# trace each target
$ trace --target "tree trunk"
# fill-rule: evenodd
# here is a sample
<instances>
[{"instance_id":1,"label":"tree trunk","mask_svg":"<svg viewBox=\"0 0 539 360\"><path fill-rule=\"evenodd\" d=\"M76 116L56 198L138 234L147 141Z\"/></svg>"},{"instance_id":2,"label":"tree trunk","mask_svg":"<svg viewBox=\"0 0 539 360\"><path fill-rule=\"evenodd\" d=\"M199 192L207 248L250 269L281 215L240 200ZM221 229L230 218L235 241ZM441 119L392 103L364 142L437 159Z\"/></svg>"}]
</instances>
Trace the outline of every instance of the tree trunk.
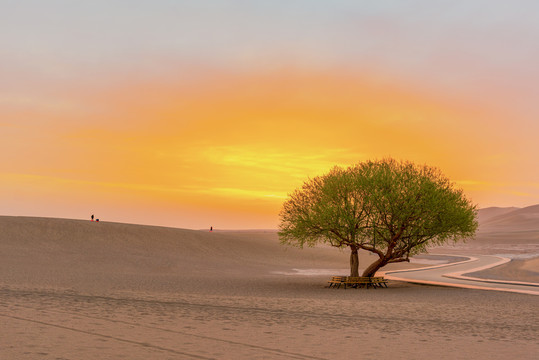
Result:
<instances>
[{"instance_id":1,"label":"tree trunk","mask_svg":"<svg viewBox=\"0 0 539 360\"><path fill-rule=\"evenodd\" d=\"M351 245L350 248L351 248L350 261L350 269L351 277L359 277L359 266L358 249L355 245Z\"/></svg>"},{"instance_id":2,"label":"tree trunk","mask_svg":"<svg viewBox=\"0 0 539 360\"><path fill-rule=\"evenodd\" d=\"M362 275L364 277L373 277L379 269L387 264L386 260L382 258L376 260L365 269Z\"/></svg>"}]
</instances>

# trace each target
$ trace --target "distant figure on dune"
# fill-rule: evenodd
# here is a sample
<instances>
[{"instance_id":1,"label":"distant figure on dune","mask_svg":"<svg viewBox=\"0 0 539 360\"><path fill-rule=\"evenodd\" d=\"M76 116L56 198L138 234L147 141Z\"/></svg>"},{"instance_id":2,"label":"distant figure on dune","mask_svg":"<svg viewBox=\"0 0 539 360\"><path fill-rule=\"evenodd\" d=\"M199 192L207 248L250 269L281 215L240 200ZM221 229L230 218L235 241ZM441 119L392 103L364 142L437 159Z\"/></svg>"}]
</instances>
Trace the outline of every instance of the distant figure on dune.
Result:
<instances>
[{"instance_id":1,"label":"distant figure on dune","mask_svg":"<svg viewBox=\"0 0 539 360\"><path fill-rule=\"evenodd\" d=\"M211 233L213 231L213 227L211 225L210 230Z\"/></svg>"},{"instance_id":2,"label":"distant figure on dune","mask_svg":"<svg viewBox=\"0 0 539 360\"><path fill-rule=\"evenodd\" d=\"M91 221L94 221L94 216L92 213L91 217Z\"/></svg>"}]
</instances>

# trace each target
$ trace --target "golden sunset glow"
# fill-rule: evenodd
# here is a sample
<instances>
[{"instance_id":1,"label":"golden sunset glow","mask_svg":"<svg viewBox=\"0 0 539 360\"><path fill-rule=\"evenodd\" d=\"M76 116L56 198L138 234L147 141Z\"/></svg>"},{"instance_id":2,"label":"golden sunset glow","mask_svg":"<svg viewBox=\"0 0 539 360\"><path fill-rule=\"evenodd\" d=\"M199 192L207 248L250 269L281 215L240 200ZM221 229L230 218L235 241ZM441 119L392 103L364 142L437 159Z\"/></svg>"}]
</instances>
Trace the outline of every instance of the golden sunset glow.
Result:
<instances>
[{"instance_id":1,"label":"golden sunset glow","mask_svg":"<svg viewBox=\"0 0 539 360\"><path fill-rule=\"evenodd\" d=\"M198 228L213 226L219 228L275 228L280 207L286 196L308 178L325 173L333 166L348 166L362 160L392 157L437 166L481 206L524 206L539 202L539 171L536 162L535 134L539 128L531 112L523 113L509 102L505 104L499 87L486 88L480 96L492 102L478 101L470 94L450 92L441 86L430 86L428 80L389 75L382 66L359 67L303 66L283 58L278 67L247 67L241 70L206 66L202 63L182 64L180 72L169 59L160 59L158 73L126 71L99 77L97 81L70 81L60 84L21 74L16 81L27 90L0 92L0 128L2 139L2 167L0 180L3 214L85 218L94 212L109 220Z\"/></svg>"}]
</instances>

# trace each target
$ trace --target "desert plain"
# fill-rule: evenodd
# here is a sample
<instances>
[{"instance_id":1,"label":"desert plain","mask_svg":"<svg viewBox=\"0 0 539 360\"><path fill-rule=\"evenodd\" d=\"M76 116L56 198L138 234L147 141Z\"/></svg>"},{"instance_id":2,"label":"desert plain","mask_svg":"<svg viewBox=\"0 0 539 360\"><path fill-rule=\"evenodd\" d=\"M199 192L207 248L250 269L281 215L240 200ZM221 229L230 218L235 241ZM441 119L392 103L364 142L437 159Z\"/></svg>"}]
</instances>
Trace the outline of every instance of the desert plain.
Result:
<instances>
[{"instance_id":1,"label":"desert plain","mask_svg":"<svg viewBox=\"0 0 539 360\"><path fill-rule=\"evenodd\" d=\"M347 275L348 252L325 246L301 249L280 245L276 231L268 230L244 231L194 230L79 220L1 216L0 224L0 360L37 359L340 359L537 359L539 352L539 297L535 295L423 285L391 280L387 289L328 289L326 285L331 275ZM478 277L539 283L539 205L526 208L488 208L479 212L480 230L473 241L431 249L429 256L417 256L412 263L393 264L383 270L419 267L447 259L446 255L494 254L512 258L509 263L473 274ZM366 267L374 257L364 253L360 255L360 267Z\"/></svg>"}]
</instances>

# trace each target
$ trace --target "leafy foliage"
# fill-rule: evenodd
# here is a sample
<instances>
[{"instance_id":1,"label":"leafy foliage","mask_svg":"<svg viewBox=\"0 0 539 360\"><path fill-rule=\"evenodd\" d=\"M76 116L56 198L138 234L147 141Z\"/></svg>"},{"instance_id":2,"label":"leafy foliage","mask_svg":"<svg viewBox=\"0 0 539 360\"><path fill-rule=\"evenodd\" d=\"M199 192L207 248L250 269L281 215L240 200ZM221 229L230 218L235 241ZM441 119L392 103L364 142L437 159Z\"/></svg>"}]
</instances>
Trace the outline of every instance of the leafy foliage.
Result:
<instances>
[{"instance_id":1,"label":"leafy foliage","mask_svg":"<svg viewBox=\"0 0 539 360\"><path fill-rule=\"evenodd\" d=\"M379 259L365 270L364 276L372 276L377 269L391 262L408 261L409 256L426 251L427 246L472 237L477 228L476 207L438 169L427 166L418 166L410 162L398 162L392 158L379 161L367 161L345 169L335 167L328 174L307 180L301 188L294 191L283 205L280 215L281 220L279 235L282 243L300 246L313 246L319 242L325 242L339 248L363 249L377 254Z\"/></svg>"}]
</instances>

